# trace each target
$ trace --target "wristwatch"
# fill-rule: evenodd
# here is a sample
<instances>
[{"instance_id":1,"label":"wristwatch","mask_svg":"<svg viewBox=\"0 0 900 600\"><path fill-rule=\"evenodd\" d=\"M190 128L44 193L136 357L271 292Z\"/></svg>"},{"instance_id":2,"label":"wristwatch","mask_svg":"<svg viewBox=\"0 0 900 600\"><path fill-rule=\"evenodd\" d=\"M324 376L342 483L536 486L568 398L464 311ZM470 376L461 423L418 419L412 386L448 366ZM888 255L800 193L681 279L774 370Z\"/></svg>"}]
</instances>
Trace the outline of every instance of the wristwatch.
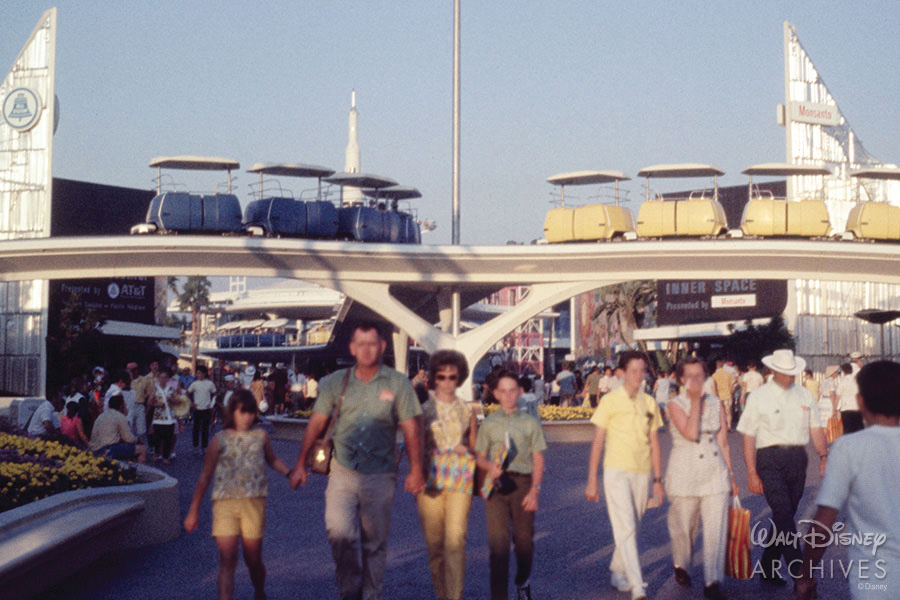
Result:
<instances>
[{"instance_id":1,"label":"wristwatch","mask_svg":"<svg viewBox=\"0 0 900 600\"><path fill-rule=\"evenodd\" d=\"M654 484L658 483L662 483L663 481L662 477L654 477L653 482Z\"/></svg>"}]
</instances>

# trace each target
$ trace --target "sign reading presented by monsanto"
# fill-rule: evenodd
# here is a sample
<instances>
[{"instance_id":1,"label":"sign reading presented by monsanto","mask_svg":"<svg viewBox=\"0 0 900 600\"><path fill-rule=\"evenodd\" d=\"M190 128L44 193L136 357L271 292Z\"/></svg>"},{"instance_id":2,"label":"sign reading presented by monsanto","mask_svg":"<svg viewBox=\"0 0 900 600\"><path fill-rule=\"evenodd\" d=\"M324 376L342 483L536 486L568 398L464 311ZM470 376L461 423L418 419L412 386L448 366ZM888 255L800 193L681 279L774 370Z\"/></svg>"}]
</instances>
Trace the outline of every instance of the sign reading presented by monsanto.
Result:
<instances>
[{"instance_id":1,"label":"sign reading presented by monsanto","mask_svg":"<svg viewBox=\"0 0 900 600\"><path fill-rule=\"evenodd\" d=\"M657 310L657 325L676 325L694 323L742 320L777 316L783 312L787 303L787 282L782 280L739 279L717 279L713 280L661 280L657 282L658 299Z\"/></svg>"}]
</instances>

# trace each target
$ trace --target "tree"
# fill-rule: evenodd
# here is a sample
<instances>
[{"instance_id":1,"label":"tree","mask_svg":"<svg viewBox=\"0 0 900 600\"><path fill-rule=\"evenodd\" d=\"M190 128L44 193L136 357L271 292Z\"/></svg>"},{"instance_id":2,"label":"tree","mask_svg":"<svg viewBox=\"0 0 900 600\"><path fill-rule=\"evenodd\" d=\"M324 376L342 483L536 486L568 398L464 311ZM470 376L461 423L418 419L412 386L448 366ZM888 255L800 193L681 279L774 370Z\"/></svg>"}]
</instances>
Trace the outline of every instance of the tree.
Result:
<instances>
[{"instance_id":1,"label":"tree","mask_svg":"<svg viewBox=\"0 0 900 600\"><path fill-rule=\"evenodd\" d=\"M795 339L786 328L783 318L779 315L773 318L769 323L762 325L753 325L749 318L745 323L744 328L733 332L726 340L723 350L726 356L733 360L739 365L744 366L751 363L760 364L762 357L770 354L778 349L796 349Z\"/></svg>"},{"instance_id":2,"label":"tree","mask_svg":"<svg viewBox=\"0 0 900 600\"><path fill-rule=\"evenodd\" d=\"M97 311L86 306L80 294L73 293L64 300L61 310L56 314L51 314L48 326L48 364L52 367L47 370L47 379L48 389L57 389L69 382L71 378L90 371L91 366L102 360L102 352L103 346L101 328L105 321L100 317Z\"/></svg>"},{"instance_id":3,"label":"tree","mask_svg":"<svg viewBox=\"0 0 900 600\"><path fill-rule=\"evenodd\" d=\"M204 276L191 276L186 279L179 293L177 289L177 278L169 277L167 281L170 288L177 293L176 301L180 310L191 313L191 369L192 373L196 372L197 357L199 352L200 330L201 325L200 321L201 313L211 304L210 292L211 282Z\"/></svg>"},{"instance_id":4,"label":"tree","mask_svg":"<svg viewBox=\"0 0 900 600\"><path fill-rule=\"evenodd\" d=\"M602 296L602 302L596 306L593 319L604 318L608 324L615 322L624 342L630 345L634 343L634 330L640 328L647 313L658 299L656 281L646 280L638 280L621 283L611 287L608 292ZM640 341L639 345L646 354L646 348L644 343Z\"/></svg>"}]
</instances>

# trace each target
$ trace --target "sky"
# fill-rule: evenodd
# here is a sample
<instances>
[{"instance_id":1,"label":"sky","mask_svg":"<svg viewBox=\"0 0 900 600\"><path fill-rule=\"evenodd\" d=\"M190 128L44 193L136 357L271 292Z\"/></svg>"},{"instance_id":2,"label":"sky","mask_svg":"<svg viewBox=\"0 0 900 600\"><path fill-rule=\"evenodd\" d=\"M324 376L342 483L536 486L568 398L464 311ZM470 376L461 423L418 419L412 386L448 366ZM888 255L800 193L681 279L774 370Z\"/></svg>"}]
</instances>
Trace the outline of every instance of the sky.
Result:
<instances>
[{"instance_id":1,"label":"sky","mask_svg":"<svg viewBox=\"0 0 900 600\"><path fill-rule=\"evenodd\" d=\"M618 169L634 177L640 168L656 163L697 162L713 164L727 171L719 185L745 184L741 170L750 164L784 160L784 130L776 124L776 105L784 101L782 22L788 19L868 152L887 162L900 162L900 43L900 9L892 2L728 2L462 1L461 50L461 238L463 244L526 242L542 236L544 214L551 206L553 188L544 179L556 173L586 169ZM128 2L59 1L56 86L62 112L54 144L53 176L146 189L155 187L149 161L159 155L198 154L233 158L242 162L235 189L244 204L257 177L244 171L255 162L302 162L343 169L351 88L357 90L362 169L420 189L424 198L414 201L420 217L439 223L424 243L450 243L452 166L452 1ZM5 0L0 21L0 63L12 64L47 3ZM209 190L214 184L207 174L175 173L189 188ZM640 180L624 184L635 212L643 193ZM281 183L297 192L313 184L284 178ZM659 192L685 188L684 181L657 186Z\"/></svg>"}]
</instances>

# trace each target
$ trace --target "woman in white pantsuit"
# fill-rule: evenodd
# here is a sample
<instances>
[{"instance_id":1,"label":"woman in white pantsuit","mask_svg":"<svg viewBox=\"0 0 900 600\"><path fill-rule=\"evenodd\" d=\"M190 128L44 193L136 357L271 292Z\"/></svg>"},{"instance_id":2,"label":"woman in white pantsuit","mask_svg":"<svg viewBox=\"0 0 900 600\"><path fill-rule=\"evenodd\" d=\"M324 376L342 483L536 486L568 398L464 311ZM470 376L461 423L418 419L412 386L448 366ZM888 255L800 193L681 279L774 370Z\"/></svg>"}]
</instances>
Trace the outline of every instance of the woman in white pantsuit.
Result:
<instances>
[{"instance_id":1,"label":"woman in white pantsuit","mask_svg":"<svg viewBox=\"0 0 900 600\"><path fill-rule=\"evenodd\" d=\"M688 357L678 363L676 374L685 391L669 403L673 442L666 477L665 490L670 500L668 519L676 581L682 586L689 587L692 549L699 522L703 529L703 560L705 584L704 597L720 599L725 597L720 588L724 574L730 494L738 495L739 490L734 480L727 437L726 417L719 399L706 393L703 388L707 373L705 364L697 357Z\"/></svg>"}]
</instances>

